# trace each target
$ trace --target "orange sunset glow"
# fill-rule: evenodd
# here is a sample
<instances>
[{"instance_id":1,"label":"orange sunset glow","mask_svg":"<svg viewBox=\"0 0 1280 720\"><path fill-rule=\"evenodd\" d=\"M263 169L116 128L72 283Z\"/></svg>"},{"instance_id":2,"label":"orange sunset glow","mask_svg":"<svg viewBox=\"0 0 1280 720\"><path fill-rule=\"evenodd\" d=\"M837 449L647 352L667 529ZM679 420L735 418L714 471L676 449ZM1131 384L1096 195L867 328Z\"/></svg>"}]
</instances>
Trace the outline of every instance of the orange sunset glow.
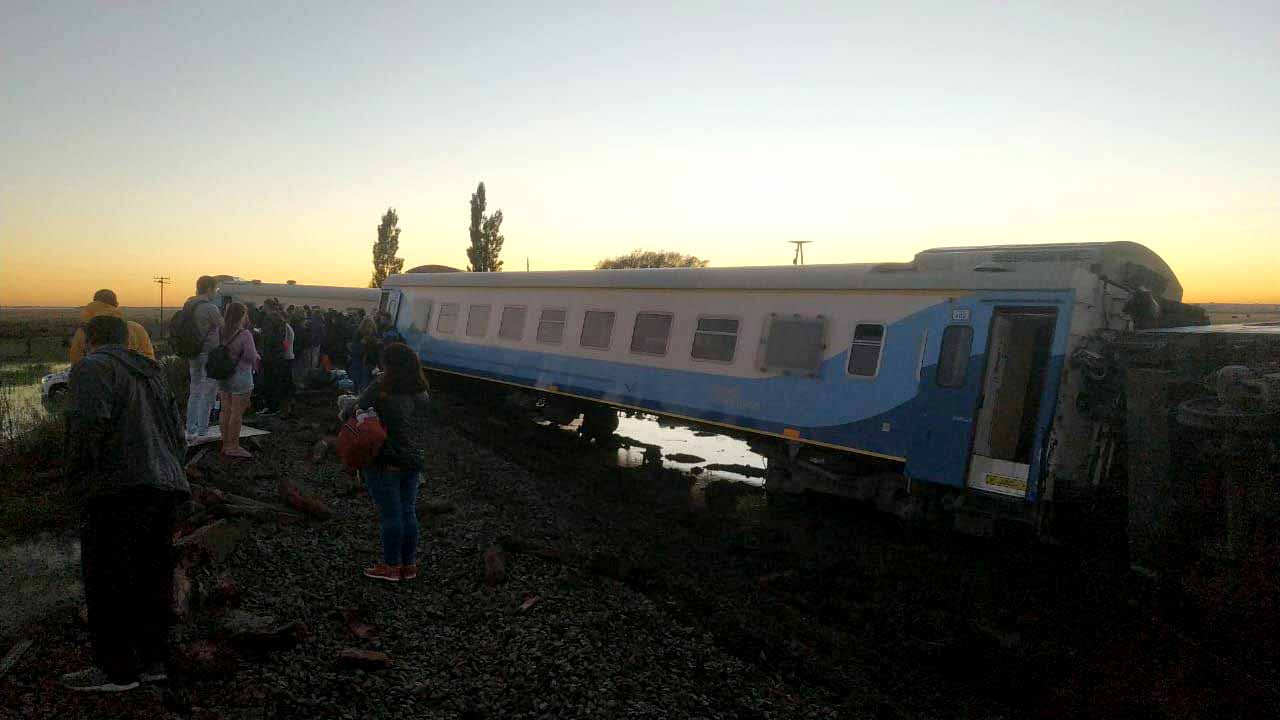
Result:
<instances>
[{"instance_id":1,"label":"orange sunset glow","mask_svg":"<svg viewBox=\"0 0 1280 720\"><path fill-rule=\"evenodd\" d=\"M633 7L551 18L523 9L443 15L424 9L387 12L336 5L300 16L255 8L253 23L236 10L12 9L1 31L4 133L0 137L0 305L81 305L100 287L114 288L126 306L156 306L155 274L173 278L165 303L188 296L199 274L356 286L368 284L376 223L389 206L399 212L405 267L431 263L466 267L468 198L480 180L488 187L490 209L504 210L505 270L581 269L636 248L679 250L724 266L790 263L790 240L810 240L809 263L902 261L928 246L1126 240L1147 244L1175 269L1191 302L1280 303L1280 139L1280 67L1266 3L1216 11L1168 8L1165 18L1062 7L989 9L978 15L932 3L927 24L907 10L858 11L835 3L799 10L742 7L729 12Z\"/></svg>"}]
</instances>

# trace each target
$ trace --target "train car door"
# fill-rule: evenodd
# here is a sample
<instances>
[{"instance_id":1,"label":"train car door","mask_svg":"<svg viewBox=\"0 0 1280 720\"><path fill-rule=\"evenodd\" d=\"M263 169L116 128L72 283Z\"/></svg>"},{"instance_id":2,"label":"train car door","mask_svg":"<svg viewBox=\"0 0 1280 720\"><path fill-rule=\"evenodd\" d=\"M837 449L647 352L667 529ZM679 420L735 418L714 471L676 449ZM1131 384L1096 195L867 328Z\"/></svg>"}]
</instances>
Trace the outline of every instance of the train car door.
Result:
<instances>
[{"instance_id":1,"label":"train car door","mask_svg":"<svg viewBox=\"0 0 1280 720\"><path fill-rule=\"evenodd\" d=\"M938 335L935 357L931 339L927 355L937 359L932 365L926 365L926 357L921 358L920 385L921 411L914 429L905 468L906 473L911 479L963 488L973 437L974 419L980 402L982 354L973 355L974 348L982 338L975 335L976 329L984 327L990 315L990 306L958 304L950 308L949 321Z\"/></svg>"},{"instance_id":2,"label":"train car door","mask_svg":"<svg viewBox=\"0 0 1280 720\"><path fill-rule=\"evenodd\" d=\"M379 315L386 313L391 327L396 327L401 297L401 291L393 289L382 289L379 305Z\"/></svg>"},{"instance_id":3,"label":"train car door","mask_svg":"<svg viewBox=\"0 0 1280 720\"><path fill-rule=\"evenodd\" d=\"M1056 309L1016 308L996 308L991 321L987 349L987 359L982 388L982 403L977 416L972 450L966 482L967 487L997 494L1025 498L1031 481L1030 474L1047 377L1057 315Z\"/></svg>"}]
</instances>

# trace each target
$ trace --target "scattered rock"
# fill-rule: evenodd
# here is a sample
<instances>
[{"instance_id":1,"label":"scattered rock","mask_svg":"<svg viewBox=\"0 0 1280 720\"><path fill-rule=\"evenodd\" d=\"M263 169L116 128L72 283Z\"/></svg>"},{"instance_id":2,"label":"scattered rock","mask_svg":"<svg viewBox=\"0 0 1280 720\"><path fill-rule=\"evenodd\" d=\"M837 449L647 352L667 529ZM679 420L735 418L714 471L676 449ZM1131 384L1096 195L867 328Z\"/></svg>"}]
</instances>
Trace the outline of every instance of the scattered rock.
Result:
<instances>
[{"instance_id":1,"label":"scattered rock","mask_svg":"<svg viewBox=\"0 0 1280 720\"><path fill-rule=\"evenodd\" d=\"M210 591L209 598L212 605L216 607L235 607L239 605L242 594L242 589L235 579L229 575L223 574L216 579Z\"/></svg>"},{"instance_id":2,"label":"scattered rock","mask_svg":"<svg viewBox=\"0 0 1280 720\"><path fill-rule=\"evenodd\" d=\"M290 649L306 639L309 635L309 630L305 623L299 621L283 624L277 624L275 618L270 616L261 616L239 611L233 611L228 613L221 623L221 631L231 645L241 650L253 652L266 652Z\"/></svg>"},{"instance_id":3,"label":"scattered rock","mask_svg":"<svg viewBox=\"0 0 1280 720\"><path fill-rule=\"evenodd\" d=\"M484 553L483 557L485 568L485 584L492 589L506 580L506 572L507 554L497 545L491 545Z\"/></svg>"},{"instance_id":4,"label":"scattered rock","mask_svg":"<svg viewBox=\"0 0 1280 720\"><path fill-rule=\"evenodd\" d=\"M453 513L456 509L456 505L449 502L426 502L421 505L421 510L426 513L438 515Z\"/></svg>"},{"instance_id":5,"label":"scattered rock","mask_svg":"<svg viewBox=\"0 0 1280 720\"><path fill-rule=\"evenodd\" d=\"M617 580L625 580L630 573L630 565L626 560L615 554L608 552L595 552L588 561L587 568L592 573Z\"/></svg>"},{"instance_id":6,"label":"scattered rock","mask_svg":"<svg viewBox=\"0 0 1280 720\"><path fill-rule=\"evenodd\" d=\"M238 657L234 652L225 646L206 641L199 641L177 647L174 652L174 666L184 674L201 678L230 676L238 670Z\"/></svg>"},{"instance_id":7,"label":"scattered rock","mask_svg":"<svg viewBox=\"0 0 1280 720\"><path fill-rule=\"evenodd\" d=\"M321 519L327 519L333 516L332 510L323 502L315 498L302 496L296 485L287 479L281 479L278 484L279 494L282 500L289 506L309 516Z\"/></svg>"},{"instance_id":8,"label":"scattered rock","mask_svg":"<svg viewBox=\"0 0 1280 720\"><path fill-rule=\"evenodd\" d=\"M307 459L311 462L315 463L321 461L327 454L330 445L325 438L321 438L314 443L308 455Z\"/></svg>"},{"instance_id":9,"label":"scattered rock","mask_svg":"<svg viewBox=\"0 0 1280 720\"><path fill-rule=\"evenodd\" d=\"M541 602L542 598L537 595L529 595L518 608L517 612L525 612L532 608L535 605Z\"/></svg>"},{"instance_id":10,"label":"scattered rock","mask_svg":"<svg viewBox=\"0 0 1280 720\"><path fill-rule=\"evenodd\" d=\"M343 648L337 656L337 665L342 668L365 670L380 670L392 668L393 663L390 657L384 652L354 648Z\"/></svg>"},{"instance_id":11,"label":"scattered rock","mask_svg":"<svg viewBox=\"0 0 1280 720\"><path fill-rule=\"evenodd\" d=\"M0 677L2 677L18 664L18 662L31 646L34 641L28 638L24 638L17 641L10 649L0 661Z\"/></svg>"},{"instance_id":12,"label":"scattered rock","mask_svg":"<svg viewBox=\"0 0 1280 720\"><path fill-rule=\"evenodd\" d=\"M347 631L352 636L359 639L369 639L374 633L374 628L370 625L362 621L361 611L357 608L343 608L339 611Z\"/></svg>"},{"instance_id":13,"label":"scattered rock","mask_svg":"<svg viewBox=\"0 0 1280 720\"><path fill-rule=\"evenodd\" d=\"M203 505L206 509L220 506L226 504L226 496L223 491L203 485L192 483L190 486L192 500Z\"/></svg>"},{"instance_id":14,"label":"scattered rock","mask_svg":"<svg viewBox=\"0 0 1280 720\"><path fill-rule=\"evenodd\" d=\"M246 528L242 522L228 519L221 519L199 528L191 534L181 538L174 545L179 557L185 560L206 560L216 563L223 563L244 535Z\"/></svg>"},{"instance_id":15,"label":"scattered rock","mask_svg":"<svg viewBox=\"0 0 1280 720\"><path fill-rule=\"evenodd\" d=\"M191 616L191 600L193 585L188 571L188 567L184 564L180 564L174 569L173 578L172 605L171 610L174 617L178 622L186 622Z\"/></svg>"}]
</instances>

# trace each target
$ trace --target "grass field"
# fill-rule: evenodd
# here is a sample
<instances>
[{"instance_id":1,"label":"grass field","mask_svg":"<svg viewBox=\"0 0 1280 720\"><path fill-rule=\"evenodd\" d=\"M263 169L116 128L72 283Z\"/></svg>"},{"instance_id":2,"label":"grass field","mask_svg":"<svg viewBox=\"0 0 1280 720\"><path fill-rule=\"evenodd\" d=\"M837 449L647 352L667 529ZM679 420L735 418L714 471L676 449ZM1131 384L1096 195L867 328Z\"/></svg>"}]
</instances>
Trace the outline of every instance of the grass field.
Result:
<instances>
[{"instance_id":1,"label":"grass field","mask_svg":"<svg viewBox=\"0 0 1280 720\"><path fill-rule=\"evenodd\" d=\"M1213 325L1280 321L1280 312L1276 312L1212 311L1209 313L1210 323Z\"/></svg>"}]
</instances>

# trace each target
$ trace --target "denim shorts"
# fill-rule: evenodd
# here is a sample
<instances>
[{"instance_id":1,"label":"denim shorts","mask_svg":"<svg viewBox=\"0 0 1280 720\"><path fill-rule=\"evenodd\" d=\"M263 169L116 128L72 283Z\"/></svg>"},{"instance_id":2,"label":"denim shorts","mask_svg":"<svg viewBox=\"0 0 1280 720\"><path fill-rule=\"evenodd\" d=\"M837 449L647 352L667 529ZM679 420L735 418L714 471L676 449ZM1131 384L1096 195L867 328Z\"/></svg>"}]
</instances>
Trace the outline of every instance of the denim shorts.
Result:
<instances>
[{"instance_id":1,"label":"denim shorts","mask_svg":"<svg viewBox=\"0 0 1280 720\"><path fill-rule=\"evenodd\" d=\"M219 380L219 388L222 392L226 392L235 395L241 395L251 393L254 387L252 371L249 367L238 367L232 376L224 380Z\"/></svg>"}]
</instances>

